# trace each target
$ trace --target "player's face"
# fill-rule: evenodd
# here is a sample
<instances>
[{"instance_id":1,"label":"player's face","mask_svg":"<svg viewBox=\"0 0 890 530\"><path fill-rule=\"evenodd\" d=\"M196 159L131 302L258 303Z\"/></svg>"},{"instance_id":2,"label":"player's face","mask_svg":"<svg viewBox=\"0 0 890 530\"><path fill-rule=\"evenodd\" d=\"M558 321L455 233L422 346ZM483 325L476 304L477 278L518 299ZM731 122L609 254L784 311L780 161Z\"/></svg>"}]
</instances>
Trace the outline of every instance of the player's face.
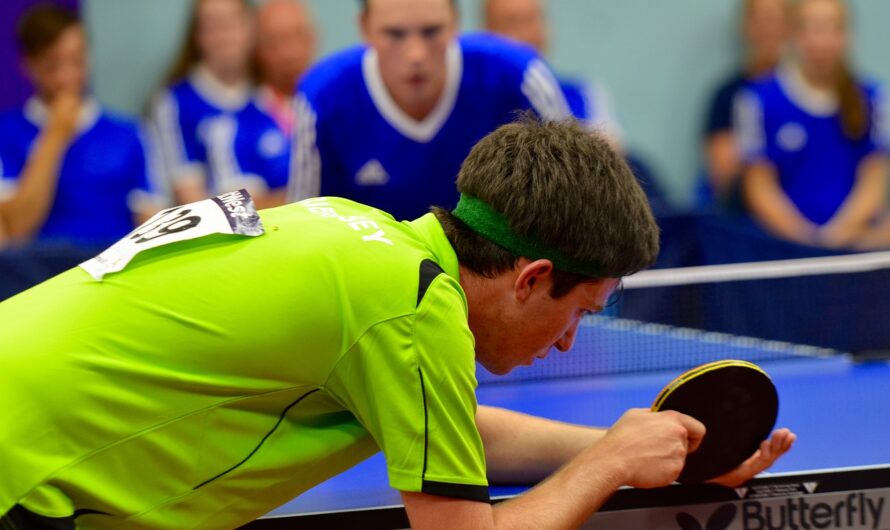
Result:
<instances>
[{"instance_id":1,"label":"player's face","mask_svg":"<svg viewBox=\"0 0 890 530\"><path fill-rule=\"evenodd\" d=\"M580 322L584 316L602 311L619 283L619 279L605 279L590 283L582 283L560 298L550 297L551 283L546 276L539 279L528 298L505 309L501 318L501 323L487 333L475 333L477 344L477 359L489 372L503 375L519 365L531 365L535 360L545 358L553 348L565 353L572 348Z\"/></svg>"},{"instance_id":2,"label":"player's face","mask_svg":"<svg viewBox=\"0 0 890 530\"><path fill-rule=\"evenodd\" d=\"M257 48L257 57L261 66L263 81L283 92L292 92L298 79L308 67L315 54L315 32L307 11L302 5L288 0L273 1L263 4L258 17Z\"/></svg>"},{"instance_id":3,"label":"player's face","mask_svg":"<svg viewBox=\"0 0 890 530\"><path fill-rule=\"evenodd\" d=\"M488 30L528 44L532 46L541 53L546 52L548 34L544 15L540 0L490 0L486 6L486 18Z\"/></svg>"},{"instance_id":4,"label":"player's face","mask_svg":"<svg viewBox=\"0 0 890 530\"><path fill-rule=\"evenodd\" d=\"M806 0L798 6L795 39L800 61L805 71L822 76L833 76L843 61L847 46L846 14L840 2L833 0Z\"/></svg>"},{"instance_id":5,"label":"player's face","mask_svg":"<svg viewBox=\"0 0 890 530\"><path fill-rule=\"evenodd\" d=\"M778 62L787 36L786 21L787 8L784 0L751 0L744 24L744 35L748 45L753 53L760 58L774 62Z\"/></svg>"},{"instance_id":6,"label":"player's face","mask_svg":"<svg viewBox=\"0 0 890 530\"><path fill-rule=\"evenodd\" d=\"M210 70L220 75L246 70L253 47L253 25L251 16L240 0L202 0L198 8L195 39L203 61Z\"/></svg>"},{"instance_id":7,"label":"player's face","mask_svg":"<svg viewBox=\"0 0 890 530\"><path fill-rule=\"evenodd\" d=\"M78 26L73 26L62 33L54 44L36 56L27 58L26 61L30 77L40 97L48 102L52 101L56 95L65 92L81 97L85 88L89 72L86 40L82 28Z\"/></svg>"},{"instance_id":8,"label":"player's face","mask_svg":"<svg viewBox=\"0 0 890 530\"><path fill-rule=\"evenodd\" d=\"M367 12L362 15L361 26L365 40L377 51L382 78L389 92L397 104L410 114L431 110L442 93L446 79L446 49L455 36L457 29L457 14L449 0L370 0Z\"/></svg>"}]
</instances>

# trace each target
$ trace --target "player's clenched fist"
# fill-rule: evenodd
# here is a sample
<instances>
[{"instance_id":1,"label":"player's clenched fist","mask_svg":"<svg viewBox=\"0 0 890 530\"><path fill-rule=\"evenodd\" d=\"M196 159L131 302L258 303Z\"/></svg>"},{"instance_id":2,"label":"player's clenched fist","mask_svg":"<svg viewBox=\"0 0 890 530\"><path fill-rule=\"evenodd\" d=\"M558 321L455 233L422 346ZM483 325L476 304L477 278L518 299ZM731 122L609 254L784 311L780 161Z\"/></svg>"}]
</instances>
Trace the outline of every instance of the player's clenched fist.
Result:
<instances>
[{"instance_id":1,"label":"player's clenched fist","mask_svg":"<svg viewBox=\"0 0 890 530\"><path fill-rule=\"evenodd\" d=\"M629 486L644 488L664 486L676 480L683 468L687 454L696 450L705 434L705 428L703 424L691 417L672 411L655 412L645 409L631 409L616 422L598 445L614 458L619 459L620 468L623 472L622 483Z\"/></svg>"}]
</instances>

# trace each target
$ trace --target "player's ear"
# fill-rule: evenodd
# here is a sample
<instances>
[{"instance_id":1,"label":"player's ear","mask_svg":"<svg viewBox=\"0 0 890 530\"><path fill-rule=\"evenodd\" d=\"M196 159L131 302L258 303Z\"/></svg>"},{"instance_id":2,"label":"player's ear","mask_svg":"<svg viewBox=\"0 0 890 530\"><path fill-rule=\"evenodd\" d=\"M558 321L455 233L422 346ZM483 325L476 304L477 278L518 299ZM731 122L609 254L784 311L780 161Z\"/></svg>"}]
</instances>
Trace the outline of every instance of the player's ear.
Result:
<instances>
[{"instance_id":1,"label":"player's ear","mask_svg":"<svg viewBox=\"0 0 890 530\"><path fill-rule=\"evenodd\" d=\"M369 7L364 7L360 12L357 18L358 27L359 27L362 38L365 42L369 41Z\"/></svg>"},{"instance_id":2,"label":"player's ear","mask_svg":"<svg viewBox=\"0 0 890 530\"><path fill-rule=\"evenodd\" d=\"M452 18L451 31L452 29L452 37L456 37L460 30L461 22L461 15L460 10L457 6L455 2L451 2Z\"/></svg>"},{"instance_id":3,"label":"player's ear","mask_svg":"<svg viewBox=\"0 0 890 530\"><path fill-rule=\"evenodd\" d=\"M551 261L546 259L539 259L532 262L526 258L520 258L514 270L517 272L514 284L514 292L516 297L521 301L527 300L531 295L534 289L546 288L549 293L549 288L552 280L551 275L553 271L553 265Z\"/></svg>"}]
</instances>

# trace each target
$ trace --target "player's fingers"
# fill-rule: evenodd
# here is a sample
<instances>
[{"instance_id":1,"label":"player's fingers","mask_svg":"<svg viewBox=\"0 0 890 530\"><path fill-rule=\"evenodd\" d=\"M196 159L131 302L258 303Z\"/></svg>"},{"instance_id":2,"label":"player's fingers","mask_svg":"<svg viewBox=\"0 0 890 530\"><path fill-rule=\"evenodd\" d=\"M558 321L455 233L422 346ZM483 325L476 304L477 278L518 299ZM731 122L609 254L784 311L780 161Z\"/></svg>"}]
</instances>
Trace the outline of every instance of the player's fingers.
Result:
<instances>
[{"instance_id":1,"label":"player's fingers","mask_svg":"<svg viewBox=\"0 0 890 530\"><path fill-rule=\"evenodd\" d=\"M797 438L796 434L792 433L791 432L787 439L785 445L783 449L783 452L788 452L786 451L790 450Z\"/></svg>"},{"instance_id":2,"label":"player's fingers","mask_svg":"<svg viewBox=\"0 0 890 530\"><path fill-rule=\"evenodd\" d=\"M706 429L703 423L688 415L677 413L675 416L680 423L687 431L687 452L691 453L698 449L706 433Z\"/></svg>"}]
</instances>

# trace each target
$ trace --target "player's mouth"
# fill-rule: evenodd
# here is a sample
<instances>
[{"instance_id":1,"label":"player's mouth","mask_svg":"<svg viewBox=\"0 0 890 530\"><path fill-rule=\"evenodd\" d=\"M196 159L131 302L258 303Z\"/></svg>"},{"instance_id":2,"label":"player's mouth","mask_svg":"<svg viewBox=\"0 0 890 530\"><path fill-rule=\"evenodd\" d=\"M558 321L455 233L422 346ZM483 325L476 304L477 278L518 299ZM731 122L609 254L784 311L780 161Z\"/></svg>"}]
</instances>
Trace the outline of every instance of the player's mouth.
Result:
<instances>
[{"instance_id":1,"label":"player's mouth","mask_svg":"<svg viewBox=\"0 0 890 530\"><path fill-rule=\"evenodd\" d=\"M428 81L427 77L421 74L414 74L406 77L406 82L409 87L414 90L419 90L425 87Z\"/></svg>"}]
</instances>

